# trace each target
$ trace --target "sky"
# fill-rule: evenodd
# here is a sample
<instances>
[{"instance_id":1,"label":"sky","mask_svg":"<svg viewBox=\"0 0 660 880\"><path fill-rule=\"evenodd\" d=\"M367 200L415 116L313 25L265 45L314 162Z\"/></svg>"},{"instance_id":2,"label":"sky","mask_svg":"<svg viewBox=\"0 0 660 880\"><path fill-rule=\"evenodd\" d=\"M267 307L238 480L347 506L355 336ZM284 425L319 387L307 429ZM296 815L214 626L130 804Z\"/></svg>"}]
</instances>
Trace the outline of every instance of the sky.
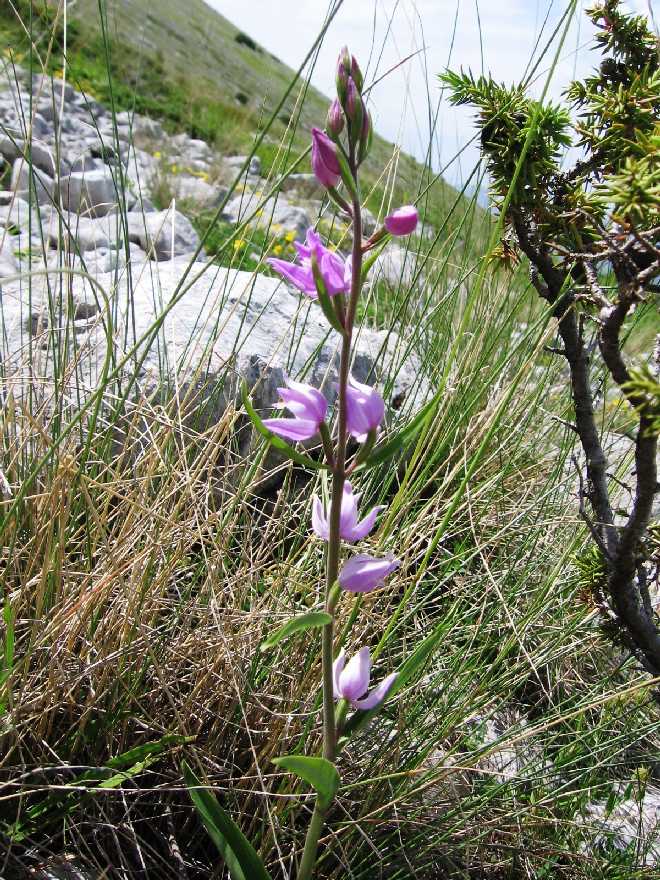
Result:
<instances>
[{"instance_id":1,"label":"sky","mask_svg":"<svg viewBox=\"0 0 660 880\"><path fill-rule=\"evenodd\" d=\"M437 74L445 68L471 68L473 72L490 72L497 81L511 83L522 79L532 57L537 58L570 3L566 0L344 0L325 36L311 77L313 84L329 97L333 95L337 52L345 43L360 63L368 83L397 67L373 88L369 101L378 133L424 161L430 142L429 106L440 109L431 148L432 166L454 184L462 182L469 174L478 158L470 110L450 107L441 90ZM287 64L297 70L319 34L327 14L338 0L205 0L209 4ZM565 87L574 77L583 75L595 66L597 56L588 48L592 25L580 10L572 19L547 94L557 101ZM538 96L543 91L557 44L557 40L537 69L531 89ZM660 0L627 0L626 7L639 13L653 14L655 23L660 22ZM592 6L593 0L578 1L578 7ZM413 52L416 56L401 64Z\"/></svg>"}]
</instances>

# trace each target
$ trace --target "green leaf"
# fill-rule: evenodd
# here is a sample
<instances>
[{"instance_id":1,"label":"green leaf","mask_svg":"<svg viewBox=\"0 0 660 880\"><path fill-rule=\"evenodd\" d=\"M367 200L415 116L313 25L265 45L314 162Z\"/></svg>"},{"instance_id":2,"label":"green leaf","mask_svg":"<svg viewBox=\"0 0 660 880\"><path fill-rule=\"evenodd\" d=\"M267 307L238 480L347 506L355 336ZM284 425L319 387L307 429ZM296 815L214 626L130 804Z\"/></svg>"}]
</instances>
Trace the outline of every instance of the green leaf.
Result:
<instances>
[{"instance_id":1,"label":"green leaf","mask_svg":"<svg viewBox=\"0 0 660 880\"><path fill-rule=\"evenodd\" d=\"M338 147L336 153L341 173L341 178L354 199L359 200L359 196L355 180L345 155L342 149Z\"/></svg>"},{"instance_id":2,"label":"green leaf","mask_svg":"<svg viewBox=\"0 0 660 880\"><path fill-rule=\"evenodd\" d=\"M273 759L273 764L298 776L311 785L317 791L320 809L326 809L331 803L340 785L340 778L336 766L325 758L291 755Z\"/></svg>"},{"instance_id":3,"label":"green leaf","mask_svg":"<svg viewBox=\"0 0 660 880\"><path fill-rule=\"evenodd\" d=\"M258 854L236 824L220 806L214 794L204 787L187 763L182 761L182 770L185 782L190 796L203 821L204 825L228 867L232 880L271 880Z\"/></svg>"},{"instance_id":4,"label":"green leaf","mask_svg":"<svg viewBox=\"0 0 660 880\"><path fill-rule=\"evenodd\" d=\"M422 427L426 420L431 417L438 401L435 396L422 407L407 425L394 435L389 441L373 450L366 461L361 464L361 468L369 468L377 465L387 460L393 456L404 446L411 442Z\"/></svg>"},{"instance_id":5,"label":"green leaf","mask_svg":"<svg viewBox=\"0 0 660 880\"><path fill-rule=\"evenodd\" d=\"M327 187L326 192L330 200L345 213L351 216L351 208L335 188L331 187Z\"/></svg>"},{"instance_id":6,"label":"green leaf","mask_svg":"<svg viewBox=\"0 0 660 880\"><path fill-rule=\"evenodd\" d=\"M366 258L363 262L361 274L361 279L363 283L366 279L368 272L376 261L384 251L391 238L392 237L388 234L384 243L380 248L375 249L371 255Z\"/></svg>"},{"instance_id":7,"label":"green leaf","mask_svg":"<svg viewBox=\"0 0 660 880\"><path fill-rule=\"evenodd\" d=\"M318 300L325 317L333 328L343 336L346 332L339 319L327 290L325 283L319 268L315 253L312 253L312 258L311 262L313 275L318 296Z\"/></svg>"},{"instance_id":8,"label":"green leaf","mask_svg":"<svg viewBox=\"0 0 660 880\"><path fill-rule=\"evenodd\" d=\"M247 383L243 382L241 392L242 401L248 415L252 423L258 432L263 436L277 449L292 460L303 466L311 468L316 470L327 469L327 465L316 461L310 457L304 454L299 452L281 438L271 432L264 424L252 405L248 394Z\"/></svg>"},{"instance_id":9,"label":"green leaf","mask_svg":"<svg viewBox=\"0 0 660 880\"><path fill-rule=\"evenodd\" d=\"M260 647L260 651L266 651L271 649L282 641L295 633L305 630L324 626L332 622L332 616L325 612L308 612L290 620L263 642Z\"/></svg>"}]
</instances>

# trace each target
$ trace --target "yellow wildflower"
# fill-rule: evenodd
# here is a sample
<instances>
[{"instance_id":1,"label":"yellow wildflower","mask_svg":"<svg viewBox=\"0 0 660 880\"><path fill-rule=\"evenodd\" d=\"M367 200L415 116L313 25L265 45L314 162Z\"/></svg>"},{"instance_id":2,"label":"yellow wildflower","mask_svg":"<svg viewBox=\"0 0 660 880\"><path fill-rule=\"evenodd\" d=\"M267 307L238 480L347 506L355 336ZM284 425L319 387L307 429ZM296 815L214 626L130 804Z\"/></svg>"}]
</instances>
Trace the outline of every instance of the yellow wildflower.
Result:
<instances>
[{"instance_id":1,"label":"yellow wildflower","mask_svg":"<svg viewBox=\"0 0 660 880\"><path fill-rule=\"evenodd\" d=\"M238 250L244 247L246 243L245 240L241 239L236 239L233 244L234 250Z\"/></svg>"},{"instance_id":2,"label":"yellow wildflower","mask_svg":"<svg viewBox=\"0 0 660 880\"><path fill-rule=\"evenodd\" d=\"M293 242L296 236L296 235L295 231L291 230L287 232L285 236L285 240L289 243Z\"/></svg>"},{"instance_id":3,"label":"yellow wildflower","mask_svg":"<svg viewBox=\"0 0 660 880\"><path fill-rule=\"evenodd\" d=\"M278 255L282 253L283 247L282 249L282 245L278 244L274 246L273 251L274 253Z\"/></svg>"}]
</instances>

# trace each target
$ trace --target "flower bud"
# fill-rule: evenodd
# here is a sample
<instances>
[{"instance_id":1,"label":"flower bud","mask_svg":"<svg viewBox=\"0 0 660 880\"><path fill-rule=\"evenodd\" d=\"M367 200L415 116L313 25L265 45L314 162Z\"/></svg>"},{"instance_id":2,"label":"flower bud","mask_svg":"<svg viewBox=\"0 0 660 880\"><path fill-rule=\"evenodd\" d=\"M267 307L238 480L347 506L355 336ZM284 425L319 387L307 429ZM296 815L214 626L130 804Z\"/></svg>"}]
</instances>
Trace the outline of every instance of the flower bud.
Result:
<instances>
[{"instance_id":1,"label":"flower bud","mask_svg":"<svg viewBox=\"0 0 660 880\"><path fill-rule=\"evenodd\" d=\"M369 152L371 147L373 136L373 125L370 112L363 106L363 113L362 128L360 138L358 157L360 163L365 159Z\"/></svg>"},{"instance_id":2,"label":"flower bud","mask_svg":"<svg viewBox=\"0 0 660 880\"><path fill-rule=\"evenodd\" d=\"M347 85L351 70L351 56L347 47L343 47L339 54L337 66L336 81L337 94L342 106L346 99Z\"/></svg>"},{"instance_id":3,"label":"flower bud","mask_svg":"<svg viewBox=\"0 0 660 880\"><path fill-rule=\"evenodd\" d=\"M323 132L316 128L312 128L312 150L311 161L312 169L318 181L325 187L336 187L341 175L341 171L337 155L337 148L333 141Z\"/></svg>"},{"instance_id":4,"label":"flower bud","mask_svg":"<svg viewBox=\"0 0 660 880\"><path fill-rule=\"evenodd\" d=\"M352 77L348 77L346 100L344 106L349 124L350 136L353 141L357 141L360 136L363 121L364 107L362 99Z\"/></svg>"},{"instance_id":5,"label":"flower bud","mask_svg":"<svg viewBox=\"0 0 660 880\"><path fill-rule=\"evenodd\" d=\"M326 124L326 128L329 135L335 140L341 133L344 127L344 115L340 104L338 100L334 98L328 110Z\"/></svg>"},{"instance_id":6,"label":"flower bud","mask_svg":"<svg viewBox=\"0 0 660 880\"><path fill-rule=\"evenodd\" d=\"M363 75L355 57L353 56L351 60L351 65L350 74L354 81L357 88L360 93L363 87Z\"/></svg>"},{"instance_id":7,"label":"flower bud","mask_svg":"<svg viewBox=\"0 0 660 880\"><path fill-rule=\"evenodd\" d=\"M412 205L407 205L401 207L385 218L384 223L385 228L391 235L398 236L404 236L408 235L414 231L418 222L418 213L416 208Z\"/></svg>"}]
</instances>

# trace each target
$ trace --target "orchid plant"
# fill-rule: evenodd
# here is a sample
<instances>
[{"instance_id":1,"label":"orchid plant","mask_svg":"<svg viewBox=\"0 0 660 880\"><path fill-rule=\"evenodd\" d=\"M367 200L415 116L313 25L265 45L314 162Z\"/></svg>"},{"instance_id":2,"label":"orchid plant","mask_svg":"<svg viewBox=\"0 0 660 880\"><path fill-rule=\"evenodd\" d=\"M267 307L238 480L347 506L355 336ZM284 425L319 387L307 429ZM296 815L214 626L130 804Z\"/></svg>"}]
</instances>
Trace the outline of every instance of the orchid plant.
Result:
<instances>
[{"instance_id":1,"label":"orchid plant","mask_svg":"<svg viewBox=\"0 0 660 880\"><path fill-rule=\"evenodd\" d=\"M345 47L339 55L336 78L337 96L329 108L325 131L312 128L311 168L329 197L352 224L352 249L348 258L325 246L318 232L309 228L304 243L296 242L297 260L268 259L270 266L299 291L317 302L340 340L339 374L334 419L330 422L328 400L313 386L286 377L286 386L279 388L280 406L291 415L260 420L244 391L244 404L257 429L297 462L319 468L318 462L291 445L318 437L323 450L323 465L331 474L331 494L327 508L316 495L312 500L311 530L325 545L325 595L323 612L310 612L288 623L261 646L268 650L295 632L322 626L322 689L323 743L321 756L292 755L275 759L278 766L301 777L316 789L317 796L297 874L298 880L311 878L317 861L318 840L340 781L335 762L350 733L364 726L380 709L395 685L397 674L392 672L370 691L371 661L369 646L361 647L347 663L343 647L337 655L335 640L335 615L342 593L367 593L382 587L401 562L390 555L379 557L361 552L346 557L342 542L353 545L369 536L384 506L374 507L360 519L358 511L359 495L354 492L352 475L392 454L401 444L396 440L377 444L385 412L384 400L376 389L357 381L351 374L353 333L359 297L368 270L391 236L407 236L416 229L418 218L415 206L405 206L393 212L366 242L363 238L359 177L359 169L369 152L373 132L371 116L362 95L363 79L358 63ZM255 875L257 855L216 803L215 816L221 816L225 850L228 846L246 876L268 877L262 864ZM197 803L209 828L208 814Z\"/></svg>"}]
</instances>

